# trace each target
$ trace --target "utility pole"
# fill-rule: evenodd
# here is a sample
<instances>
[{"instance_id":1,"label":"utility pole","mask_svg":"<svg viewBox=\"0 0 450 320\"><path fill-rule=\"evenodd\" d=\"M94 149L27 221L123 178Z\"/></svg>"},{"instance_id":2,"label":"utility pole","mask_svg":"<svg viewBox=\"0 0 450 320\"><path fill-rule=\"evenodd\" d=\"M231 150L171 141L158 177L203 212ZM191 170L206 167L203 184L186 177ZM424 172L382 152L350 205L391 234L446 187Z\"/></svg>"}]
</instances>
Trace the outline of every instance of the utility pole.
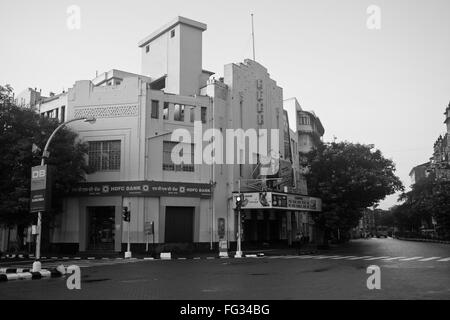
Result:
<instances>
[{"instance_id":1,"label":"utility pole","mask_svg":"<svg viewBox=\"0 0 450 320\"><path fill-rule=\"evenodd\" d=\"M83 121L87 122L91 124L95 123L96 119L93 117L84 117L82 118L76 118L65 122L59 125L52 133L47 141L42 154L41 162L41 166L45 166L45 159L49 157L48 149L51 142L53 138L59 130L65 126L69 123L77 121ZM37 224L36 230L37 234L36 239L36 246L35 261L33 264L32 271L37 272L41 270L40 255L41 240L42 218L42 211L38 211Z\"/></svg>"}]
</instances>

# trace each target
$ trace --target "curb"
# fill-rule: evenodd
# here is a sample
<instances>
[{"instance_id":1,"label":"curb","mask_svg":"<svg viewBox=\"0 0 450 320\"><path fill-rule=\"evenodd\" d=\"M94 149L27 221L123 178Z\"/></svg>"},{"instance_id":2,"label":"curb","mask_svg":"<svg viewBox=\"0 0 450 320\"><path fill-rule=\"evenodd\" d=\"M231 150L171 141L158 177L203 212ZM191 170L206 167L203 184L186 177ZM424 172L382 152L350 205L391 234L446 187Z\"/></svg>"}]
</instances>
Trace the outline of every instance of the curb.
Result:
<instances>
[{"instance_id":1,"label":"curb","mask_svg":"<svg viewBox=\"0 0 450 320\"><path fill-rule=\"evenodd\" d=\"M55 278L63 276L63 274L55 268L50 270L44 269L38 272L31 272L27 269L15 269L11 268L6 270L11 272L0 273L0 282L4 282L14 280L34 280L48 278ZM17 272L13 272L14 269Z\"/></svg>"},{"instance_id":2,"label":"curb","mask_svg":"<svg viewBox=\"0 0 450 320\"><path fill-rule=\"evenodd\" d=\"M396 237L395 239L407 241L424 242L438 243L445 244L450 244L450 241L439 240L429 239L414 238L410 238Z\"/></svg>"},{"instance_id":3,"label":"curb","mask_svg":"<svg viewBox=\"0 0 450 320\"><path fill-rule=\"evenodd\" d=\"M76 260L85 260L89 261L96 260L106 261L121 260L184 260L210 260L215 259L234 258L234 254L228 253L228 256L221 256L217 255L211 256L204 256L178 257L168 256L163 258L159 257L150 257L146 256L128 258L118 257L79 257L81 256L71 257L63 256L59 257L55 256L49 257L43 256L40 260L55 260L59 261ZM17 273L13 270L23 270L21 271L26 272L30 269L0 268L0 274L5 273ZM242 256L243 257L250 258L271 256L271 254L268 255L263 253L249 253ZM10 255L5 257L1 257L2 260L9 259L32 259L32 257L18 257L15 255ZM303 251L298 254L300 255L307 255L314 254L318 253L318 250L313 250L309 251ZM290 255L293 253L282 253L280 254L272 254L279 256Z\"/></svg>"}]
</instances>

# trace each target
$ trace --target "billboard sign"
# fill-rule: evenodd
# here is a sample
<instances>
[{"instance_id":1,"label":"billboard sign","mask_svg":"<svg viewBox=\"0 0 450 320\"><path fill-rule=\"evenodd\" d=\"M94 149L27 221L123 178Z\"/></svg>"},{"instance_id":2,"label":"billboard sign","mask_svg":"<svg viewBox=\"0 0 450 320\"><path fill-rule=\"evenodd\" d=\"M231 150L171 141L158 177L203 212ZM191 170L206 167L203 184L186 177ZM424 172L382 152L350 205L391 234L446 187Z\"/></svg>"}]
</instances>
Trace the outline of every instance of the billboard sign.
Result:
<instances>
[{"instance_id":1,"label":"billboard sign","mask_svg":"<svg viewBox=\"0 0 450 320\"><path fill-rule=\"evenodd\" d=\"M320 198L312 197L289 193L271 192L243 192L244 199L248 200L246 206L242 205L242 209L283 209L297 211L307 211L320 212L322 209L322 203ZM233 193L233 209L235 209L236 198L239 193Z\"/></svg>"}]
</instances>

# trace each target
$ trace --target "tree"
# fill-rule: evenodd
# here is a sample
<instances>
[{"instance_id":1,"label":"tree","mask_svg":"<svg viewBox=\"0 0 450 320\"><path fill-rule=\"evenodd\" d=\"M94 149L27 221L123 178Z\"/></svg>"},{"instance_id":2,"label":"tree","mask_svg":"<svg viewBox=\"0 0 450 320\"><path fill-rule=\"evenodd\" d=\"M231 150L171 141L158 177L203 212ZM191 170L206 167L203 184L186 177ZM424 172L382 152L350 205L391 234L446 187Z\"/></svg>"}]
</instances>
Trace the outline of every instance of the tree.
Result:
<instances>
[{"instance_id":1,"label":"tree","mask_svg":"<svg viewBox=\"0 0 450 320\"><path fill-rule=\"evenodd\" d=\"M29 225L36 217L29 212L30 183L31 167L40 164L40 152L32 152L33 145L43 149L47 140L53 131L59 124L57 120L42 117L33 110L17 107L14 103L12 97L12 88L8 86L0 86L0 169L2 173L0 177L0 223L9 226L19 225L20 226ZM86 163L87 146L77 140L77 134L67 128L63 128L56 134L49 147L50 156L46 163L55 167L52 184L53 190L52 205L50 210L43 215L43 244L45 240L48 227L54 220L55 215L61 212L63 195L69 190L71 185L84 180L85 174L90 172L89 168Z\"/></svg>"},{"instance_id":2,"label":"tree","mask_svg":"<svg viewBox=\"0 0 450 320\"><path fill-rule=\"evenodd\" d=\"M425 226L428 228L433 228L433 221L436 222L436 230L439 236L443 238L450 238L450 181L436 179L433 175L419 181L413 185L410 191L402 194L399 199L404 201L394 212L396 222L402 233L407 232L419 235L420 227Z\"/></svg>"},{"instance_id":3,"label":"tree","mask_svg":"<svg viewBox=\"0 0 450 320\"><path fill-rule=\"evenodd\" d=\"M379 150L372 151L372 146L347 142L333 142L331 143L321 143L307 155L308 169L307 178L309 193L322 199L322 211L315 216L315 222L324 232L324 244L326 244L331 235L339 229L340 234L345 234L358 224L363 209L374 206L388 195L403 190L403 185L395 173L395 166L392 160L386 159Z\"/></svg>"}]
</instances>

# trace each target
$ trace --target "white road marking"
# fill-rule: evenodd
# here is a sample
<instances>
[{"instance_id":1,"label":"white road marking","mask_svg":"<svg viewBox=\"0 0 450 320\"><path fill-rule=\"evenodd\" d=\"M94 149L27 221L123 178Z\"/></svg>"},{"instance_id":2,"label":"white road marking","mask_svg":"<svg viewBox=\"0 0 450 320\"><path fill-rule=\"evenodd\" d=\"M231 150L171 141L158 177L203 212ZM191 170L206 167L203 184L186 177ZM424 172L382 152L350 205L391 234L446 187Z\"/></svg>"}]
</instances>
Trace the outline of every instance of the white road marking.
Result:
<instances>
[{"instance_id":1,"label":"white road marking","mask_svg":"<svg viewBox=\"0 0 450 320\"><path fill-rule=\"evenodd\" d=\"M402 259L398 260L400 261L407 261L416 260L424 257L420 256L417 256L419 257L414 257Z\"/></svg>"},{"instance_id":2,"label":"white road marking","mask_svg":"<svg viewBox=\"0 0 450 320\"><path fill-rule=\"evenodd\" d=\"M398 256L400 257L394 257L383 259L383 261L390 261L403 258L407 258L403 256Z\"/></svg>"},{"instance_id":3,"label":"white road marking","mask_svg":"<svg viewBox=\"0 0 450 320\"><path fill-rule=\"evenodd\" d=\"M381 259L388 258L390 257L388 256L379 256L381 257L376 257L364 259L364 260L368 261Z\"/></svg>"},{"instance_id":4,"label":"white road marking","mask_svg":"<svg viewBox=\"0 0 450 320\"><path fill-rule=\"evenodd\" d=\"M358 260L372 257L374 256L362 256L360 257L350 258L347 260Z\"/></svg>"},{"instance_id":5,"label":"white road marking","mask_svg":"<svg viewBox=\"0 0 450 320\"><path fill-rule=\"evenodd\" d=\"M336 260L340 260L344 259L353 258L357 256L339 256L337 257L336 257L330 259Z\"/></svg>"},{"instance_id":6,"label":"white road marking","mask_svg":"<svg viewBox=\"0 0 450 320\"><path fill-rule=\"evenodd\" d=\"M429 261L441 258L442 257L432 257L428 258L417 260L422 262Z\"/></svg>"},{"instance_id":7,"label":"white road marking","mask_svg":"<svg viewBox=\"0 0 450 320\"><path fill-rule=\"evenodd\" d=\"M446 258L438 260L437 261L441 262L445 262L450 261L450 257L448 258Z\"/></svg>"},{"instance_id":8,"label":"white road marking","mask_svg":"<svg viewBox=\"0 0 450 320\"><path fill-rule=\"evenodd\" d=\"M319 259L317 260L332 258L336 257L340 257L339 255L336 255L332 256L320 256L312 257L312 259Z\"/></svg>"}]
</instances>

